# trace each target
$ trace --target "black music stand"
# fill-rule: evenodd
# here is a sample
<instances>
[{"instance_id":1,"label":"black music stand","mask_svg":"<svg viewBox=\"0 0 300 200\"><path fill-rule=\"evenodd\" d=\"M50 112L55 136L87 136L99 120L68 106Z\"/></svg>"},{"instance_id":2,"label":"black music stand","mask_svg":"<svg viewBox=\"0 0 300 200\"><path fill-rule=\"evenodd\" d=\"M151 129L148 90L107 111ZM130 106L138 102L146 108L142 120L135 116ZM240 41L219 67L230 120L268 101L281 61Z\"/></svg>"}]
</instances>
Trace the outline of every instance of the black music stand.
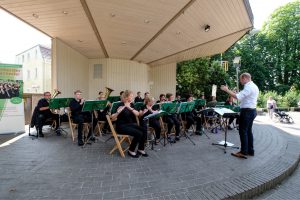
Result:
<instances>
[{"instance_id":1,"label":"black music stand","mask_svg":"<svg viewBox=\"0 0 300 200\"><path fill-rule=\"evenodd\" d=\"M181 121L183 121L181 115L181 114L185 113L190 112L194 109L195 103L196 102L181 102L178 110L178 113L180 116ZM192 144L195 145L194 141L192 141L192 140L188 134L188 130L184 129L183 133L186 138L189 139Z\"/></svg>"},{"instance_id":2,"label":"black music stand","mask_svg":"<svg viewBox=\"0 0 300 200\"><path fill-rule=\"evenodd\" d=\"M92 123L92 133L91 135L87 140L82 147L83 149L85 146L89 141L93 136L94 138L94 126L93 128L94 116L93 111L96 110L101 110L105 109L105 108L107 105L107 100L93 100L89 101L85 101L83 105L82 112L86 112L87 111L91 112L92 118L91 125Z\"/></svg>"},{"instance_id":3,"label":"black music stand","mask_svg":"<svg viewBox=\"0 0 300 200\"><path fill-rule=\"evenodd\" d=\"M170 114L175 114L177 109L177 105L176 102L166 102L161 105L161 110L165 112L167 113L165 114L172 115ZM164 146L166 146L166 137L164 133ZM171 142L170 143L171 145Z\"/></svg>"},{"instance_id":4,"label":"black music stand","mask_svg":"<svg viewBox=\"0 0 300 200\"><path fill-rule=\"evenodd\" d=\"M224 153L228 153L226 151L227 146L228 147L239 149L239 147L235 147L234 144L227 141L227 134L229 118L233 116L237 116L239 114L231 110L226 108L214 108L214 111L220 115L224 121L223 120L223 125L225 126L224 130L225 134L225 140L217 143L212 143L212 145L224 146Z\"/></svg>"},{"instance_id":5,"label":"black music stand","mask_svg":"<svg viewBox=\"0 0 300 200\"><path fill-rule=\"evenodd\" d=\"M149 119L152 118L158 118L162 116L167 114L167 113L163 111L160 111L150 114L143 118L144 121L148 120L147 121L147 127L149 127ZM151 142L151 150L154 150L154 143L155 143L157 138L156 137L154 134L154 139L149 141Z\"/></svg>"},{"instance_id":6,"label":"black music stand","mask_svg":"<svg viewBox=\"0 0 300 200\"><path fill-rule=\"evenodd\" d=\"M51 100L50 98L49 105L49 109L57 109L69 107L69 105L70 101L74 98L52 98ZM60 125L61 123L61 116L62 116L59 111L58 113L59 117L59 122L57 131L60 131L61 133L65 133L66 137L68 134L68 132L63 129L63 127L62 129Z\"/></svg>"}]
</instances>

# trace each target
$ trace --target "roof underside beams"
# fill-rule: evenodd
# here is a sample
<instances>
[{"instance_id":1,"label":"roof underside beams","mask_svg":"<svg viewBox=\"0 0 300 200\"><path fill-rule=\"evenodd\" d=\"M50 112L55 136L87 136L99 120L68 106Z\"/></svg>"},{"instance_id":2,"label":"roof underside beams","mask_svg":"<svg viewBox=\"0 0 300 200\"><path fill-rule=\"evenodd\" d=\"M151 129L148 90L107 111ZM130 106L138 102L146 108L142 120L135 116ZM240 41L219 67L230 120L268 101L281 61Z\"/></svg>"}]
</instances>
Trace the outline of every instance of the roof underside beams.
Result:
<instances>
[{"instance_id":1,"label":"roof underside beams","mask_svg":"<svg viewBox=\"0 0 300 200\"><path fill-rule=\"evenodd\" d=\"M247 0L134 0L21 0L0 0L0 7L41 31L54 38L59 38L71 47L89 58L119 58L137 61L154 65L180 61L193 58L211 55L223 52L253 27L252 13ZM211 26L208 32L204 31L206 25Z\"/></svg>"}]
</instances>

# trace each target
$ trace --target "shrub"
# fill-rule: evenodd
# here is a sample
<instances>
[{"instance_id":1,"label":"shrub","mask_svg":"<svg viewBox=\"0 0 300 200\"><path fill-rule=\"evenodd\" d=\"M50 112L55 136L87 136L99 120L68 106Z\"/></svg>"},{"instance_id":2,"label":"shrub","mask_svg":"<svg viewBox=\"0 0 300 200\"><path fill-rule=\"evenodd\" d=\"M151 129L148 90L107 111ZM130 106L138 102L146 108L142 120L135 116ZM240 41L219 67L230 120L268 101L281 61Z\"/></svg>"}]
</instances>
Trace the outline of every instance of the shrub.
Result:
<instances>
[{"instance_id":1,"label":"shrub","mask_svg":"<svg viewBox=\"0 0 300 200\"><path fill-rule=\"evenodd\" d=\"M299 95L297 91L293 90L289 90L285 95L283 98L284 106L291 107L297 107L298 99L299 99Z\"/></svg>"}]
</instances>

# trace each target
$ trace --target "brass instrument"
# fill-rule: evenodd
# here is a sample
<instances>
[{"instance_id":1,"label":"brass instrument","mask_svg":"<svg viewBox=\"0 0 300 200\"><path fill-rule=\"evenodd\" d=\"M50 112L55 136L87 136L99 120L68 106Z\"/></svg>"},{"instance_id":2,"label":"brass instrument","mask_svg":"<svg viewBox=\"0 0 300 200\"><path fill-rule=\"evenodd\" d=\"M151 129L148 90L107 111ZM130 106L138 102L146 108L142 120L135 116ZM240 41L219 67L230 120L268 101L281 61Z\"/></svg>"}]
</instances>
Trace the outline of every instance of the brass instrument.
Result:
<instances>
[{"instance_id":1,"label":"brass instrument","mask_svg":"<svg viewBox=\"0 0 300 200\"><path fill-rule=\"evenodd\" d=\"M54 92L51 97L52 99L55 98L60 94L62 93L57 89L54 89ZM51 109L51 112L55 114L58 114L60 110L58 109Z\"/></svg>"},{"instance_id":2,"label":"brass instrument","mask_svg":"<svg viewBox=\"0 0 300 200\"><path fill-rule=\"evenodd\" d=\"M54 93L52 94L51 98L55 98L56 97L60 94L62 93L57 89L54 89Z\"/></svg>"},{"instance_id":3,"label":"brass instrument","mask_svg":"<svg viewBox=\"0 0 300 200\"><path fill-rule=\"evenodd\" d=\"M106 99L110 96L111 92L115 91L114 90L110 88L106 87L105 88L106 92L105 90L105 99Z\"/></svg>"}]
</instances>

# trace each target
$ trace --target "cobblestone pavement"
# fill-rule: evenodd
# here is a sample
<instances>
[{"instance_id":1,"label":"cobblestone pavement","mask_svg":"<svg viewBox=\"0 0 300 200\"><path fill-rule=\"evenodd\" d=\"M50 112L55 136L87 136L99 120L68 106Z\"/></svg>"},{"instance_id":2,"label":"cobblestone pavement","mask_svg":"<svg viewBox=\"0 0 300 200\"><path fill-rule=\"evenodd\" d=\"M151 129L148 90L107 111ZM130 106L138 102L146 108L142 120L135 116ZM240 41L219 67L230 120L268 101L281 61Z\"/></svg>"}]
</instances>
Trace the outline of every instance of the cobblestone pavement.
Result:
<instances>
[{"instance_id":1,"label":"cobblestone pavement","mask_svg":"<svg viewBox=\"0 0 300 200\"><path fill-rule=\"evenodd\" d=\"M205 199L221 199L231 197L246 198L263 191L273 186L270 181L282 179L292 171L298 163L300 150L300 136L288 134L283 130L272 126L272 122L268 123L265 116L259 116L255 121L254 127L255 147L255 156L247 159L238 159L229 154L238 150L227 147L227 153L224 155L224 147L210 145L214 142L224 140L224 133L220 130L218 134L208 133L210 140L204 135L190 137L197 145L192 145L189 140L182 138L180 142L164 147L160 145L155 146L155 150L148 150L150 157L137 159L127 157L122 159L118 153L112 155L108 154L114 144L112 140L106 143L99 141L83 149L72 143L71 138L58 137L53 134L45 137L33 140L26 135L17 141L7 146L0 147L0 199ZM228 132L228 141L238 146L240 141L236 129ZM286 128L297 130L296 126L292 125ZM105 140L108 136L101 139Z\"/></svg>"},{"instance_id":2,"label":"cobblestone pavement","mask_svg":"<svg viewBox=\"0 0 300 200\"><path fill-rule=\"evenodd\" d=\"M299 165L296 170L290 177L286 178L283 182L273 189L269 191L268 191L256 198L261 200L263 200L261 199L270 200L288 199L293 200L300 199L300 170ZM288 124L275 123L273 125L286 131L294 135L296 135L300 136L300 113L293 112L289 113L288 114L294 119L295 123L292 127ZM271 125L273 122L268 120Z\"/></svg>"}]
</instances>

